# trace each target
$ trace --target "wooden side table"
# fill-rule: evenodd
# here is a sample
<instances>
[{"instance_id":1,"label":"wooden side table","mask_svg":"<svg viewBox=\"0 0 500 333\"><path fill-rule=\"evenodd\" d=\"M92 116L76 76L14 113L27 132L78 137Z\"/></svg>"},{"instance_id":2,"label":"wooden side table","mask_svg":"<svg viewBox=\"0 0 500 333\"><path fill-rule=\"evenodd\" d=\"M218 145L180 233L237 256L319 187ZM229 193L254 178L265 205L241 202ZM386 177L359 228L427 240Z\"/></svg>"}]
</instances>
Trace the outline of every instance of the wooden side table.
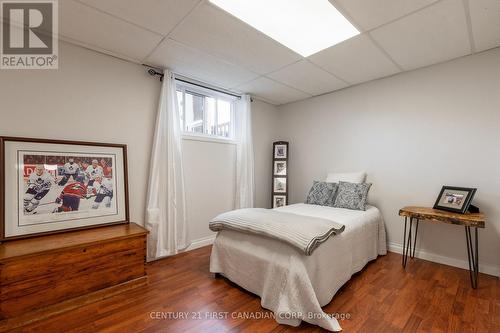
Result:
<instances>
[{"instance_id":1,"label":"wooden side table","mask_svg":"<svg viewBox=\"0 0 500 333\"><path fill-rule=\"evenodd\" d=\"M479 268L478 261L478 228L485 228L485 222L486 218L483 213L471 213L461 214L424 207L407 206L399 210L399 215L405 218L404 236L403 243L403 253L402 266L406 267L409 254L412 259L415 255L415 251L419 222L421 220L428 220L432 221L458 225L462 225L465 227L467 251L468 256L469 270L472 288L477 289ZM414 220L416 220L415 227L415 232L412 253L412 229ZM471 228L474 228L474 247L472 241ZM409 221L408 236L407 235L407 227L408 217Z\"/></svg>"}]
</instances>

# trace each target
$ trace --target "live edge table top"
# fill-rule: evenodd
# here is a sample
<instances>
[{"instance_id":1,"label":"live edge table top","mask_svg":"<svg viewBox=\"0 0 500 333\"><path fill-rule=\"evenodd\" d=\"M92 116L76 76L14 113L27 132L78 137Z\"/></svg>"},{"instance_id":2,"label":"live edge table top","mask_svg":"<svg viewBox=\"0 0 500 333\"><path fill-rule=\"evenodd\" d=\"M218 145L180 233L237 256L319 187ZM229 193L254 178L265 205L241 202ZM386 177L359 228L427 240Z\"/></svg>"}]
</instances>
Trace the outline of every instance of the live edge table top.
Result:
<instances>
[{"instance_id":1,"label":"live edge table top","mask_svg":"<svg viewBox=\"0 0 500 333\"><path fill-rule=\"evenodd\" d=\"M446 223L451 224L467 226L471 227L484 228L485 224L486 216L482 213L468 213L462 214L444 211L426 207L407 206L399 210L399 215L401 216L420 219L423 220L428 220Z\"/></svg>"}]
</instances>

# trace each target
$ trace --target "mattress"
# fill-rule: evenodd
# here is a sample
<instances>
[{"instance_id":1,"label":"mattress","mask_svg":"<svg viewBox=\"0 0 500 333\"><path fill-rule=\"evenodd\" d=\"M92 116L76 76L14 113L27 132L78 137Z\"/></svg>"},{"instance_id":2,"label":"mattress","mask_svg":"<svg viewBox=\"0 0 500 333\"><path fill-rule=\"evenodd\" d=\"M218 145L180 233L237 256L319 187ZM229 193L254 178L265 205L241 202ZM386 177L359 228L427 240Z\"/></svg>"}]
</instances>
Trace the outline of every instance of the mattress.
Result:
<instances>
[{"instance_id":1,"label":"mattress","mask_svg":"<svg viewBox=\"0 0 500 333\"><path fill-rule=\"evenodd\" d=\"M345 225L344 233L333 236L320 246L309 256L304 255L300 251L288 244L275 239L228 230L223 230L218 233L213 245L210 262L210 272L221 274L245 289L261 297L261 305L265 308L273 311L276 319L279 323L297 326L304 320L332 331L342 330L336 319L324 313L321 308L329 303L335 294L350 278L353 274L361 270L368 262L386 254L386 236L383 218L379 210L373 206L368 206L367 211L360 211L305 204L294 204L276 209L285 212L328 219Z\"/></svg>"}]
</instances>

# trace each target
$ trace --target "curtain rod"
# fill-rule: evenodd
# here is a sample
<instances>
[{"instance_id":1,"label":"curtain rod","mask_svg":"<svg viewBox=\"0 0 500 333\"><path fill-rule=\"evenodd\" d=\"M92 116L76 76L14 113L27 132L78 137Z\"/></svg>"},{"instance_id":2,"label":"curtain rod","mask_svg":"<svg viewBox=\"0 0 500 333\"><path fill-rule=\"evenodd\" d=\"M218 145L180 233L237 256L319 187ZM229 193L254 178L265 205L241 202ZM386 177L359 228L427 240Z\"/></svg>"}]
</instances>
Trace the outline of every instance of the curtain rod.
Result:
<instances>
[{"instance_id":1,"label":"curtain rod","mask_svg":"<svg viewBox=\"0 0 500 333\"><path fill-rule=\"evenodd\" d=\"M225 90L215 88L205 85L188 80L175 77L175 80L197 86L203 88L211 90L228 95L241 99L241 95L236 94ZM145 64L142 65L149 68L147 72L152 76L159 76L161 81L163 80L164 74L160 72L158 72L155 68Z\"/></svg>"},{"instance_id":2,"label":"curtain rod","mask_svg":"<svg viewBox=\"0 0 500 333\"><path fill-rule=\"evenodd\" d=\"M200 87L214 91L235 97L239 99L241 98L241 95L239 95L222 90L207 86L201 84L195 83L191 81L178 78L175 78L176 81L178 81L186 83Z\"/></svg>"}]
</instances>

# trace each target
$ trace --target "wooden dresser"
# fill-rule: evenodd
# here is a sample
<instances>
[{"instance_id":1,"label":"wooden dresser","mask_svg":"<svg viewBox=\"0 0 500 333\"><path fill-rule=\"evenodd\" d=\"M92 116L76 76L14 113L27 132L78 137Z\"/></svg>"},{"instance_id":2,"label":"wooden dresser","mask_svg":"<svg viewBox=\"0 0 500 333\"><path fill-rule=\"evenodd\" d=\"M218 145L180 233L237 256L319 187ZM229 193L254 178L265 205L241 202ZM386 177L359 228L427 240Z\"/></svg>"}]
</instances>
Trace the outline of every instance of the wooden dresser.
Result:
<instances>
[{"instance_id":1,"label":"wooden dresser","mask_svg":"<svg viewBox=\"0 0 500 333\"><path fill-rule=\"evenodd\" d=\"M0 244L0 332L4 331L81 306L116 294L120 292L146 284L147 280L145 268L147 231L135 223L124 224L70 232L33 238L11 241Z\"/></svg>"}]
</instances>

